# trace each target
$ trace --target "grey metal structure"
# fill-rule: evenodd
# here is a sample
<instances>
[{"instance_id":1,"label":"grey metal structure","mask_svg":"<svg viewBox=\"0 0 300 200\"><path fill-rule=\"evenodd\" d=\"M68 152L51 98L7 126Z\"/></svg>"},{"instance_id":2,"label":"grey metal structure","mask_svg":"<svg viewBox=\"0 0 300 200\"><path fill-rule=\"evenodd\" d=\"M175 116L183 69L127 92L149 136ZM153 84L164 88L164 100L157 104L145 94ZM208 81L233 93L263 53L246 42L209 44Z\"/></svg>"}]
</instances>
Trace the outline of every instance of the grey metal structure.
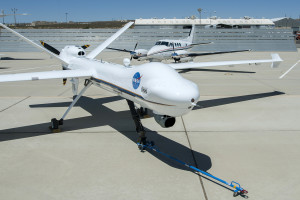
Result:
<instances>
[{"instance_id":1,"label":"grey metal structure","mask_svg":"<svg viewBox=\"0 0 300 200\"><path fill-rule=\"evenodd\" d=\"M208 28L210 29L198 28L196 25L196 30L194 42L213 42L213 44L193 47L192 51L211 51L230 50L251 49L254 51L296 51L296 48L293 34L291 29L226 29ZM34 41L38 42L42 40L58 49L62 49L64 46L72 44L75 45L80 45L91 44L90 51L100 43L117 31L117 29L17 29L18 32ZM148 49L155 44L156 40L167 39L178 39L187 37L190 31L187 27L163 26L147 27L143 26L143 28L137 26L133 29L129 29L118 39L110 46L120 48L133 49L136 42L138 42L138 48L143 48ZM27 51L35 51L37 50L5 30L0 29L0 52Z\"/></svg>"}]
</instances>

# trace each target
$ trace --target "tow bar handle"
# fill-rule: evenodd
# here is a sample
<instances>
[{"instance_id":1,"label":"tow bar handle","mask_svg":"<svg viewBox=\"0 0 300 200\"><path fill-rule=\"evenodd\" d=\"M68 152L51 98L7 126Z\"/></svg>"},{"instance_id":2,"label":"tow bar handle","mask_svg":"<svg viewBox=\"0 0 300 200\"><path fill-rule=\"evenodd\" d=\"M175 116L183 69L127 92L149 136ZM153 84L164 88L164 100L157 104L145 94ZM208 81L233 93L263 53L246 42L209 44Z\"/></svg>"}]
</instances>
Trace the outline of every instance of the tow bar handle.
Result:
<instances>
[{"instance_id":1,"label":"tow bar handle","mask_svg":"<svg viewBox=\"0 0 300 200\"><path fill-rule=\"evenodd\" d=\"M150 143L144 144L137 143L139 149L145 149L147 148L156 152L162 155L179 163L187 167L196 171L209 177L226 185L234 189L234 192L233 196L235 197L239 195L240 195L245 198L248 198L248 196L244 195L248 193L248 191L242 188L238 182L233 181L232 180L230 184L227 182L219 178L197 168L182 161L176 158L165 153L160 151L157 147L154 146L152 142L148 142Z\"/></svg>"}]
</instances>

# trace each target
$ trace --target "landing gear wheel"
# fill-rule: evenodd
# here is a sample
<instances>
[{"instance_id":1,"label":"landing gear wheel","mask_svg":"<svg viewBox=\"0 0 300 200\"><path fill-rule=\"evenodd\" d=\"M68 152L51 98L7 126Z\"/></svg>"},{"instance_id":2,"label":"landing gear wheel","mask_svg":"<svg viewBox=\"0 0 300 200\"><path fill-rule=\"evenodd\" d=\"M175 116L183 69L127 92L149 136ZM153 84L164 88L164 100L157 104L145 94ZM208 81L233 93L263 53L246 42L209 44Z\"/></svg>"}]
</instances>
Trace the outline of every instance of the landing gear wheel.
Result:
<instances>
[{"instance_id":1,"label":"landing gear wheel","mask_svg":"<svg viewBox=\"0 0 300 200\"><path fill-rule=\"evenodd\" d=\"M145 149L145 148L142 144L138 144L138 148L142 153Z\"/></svg>"},{"instance_id":2,"label":"landing gear wheel","mask_svg":"<svg viewBox=\"0 0 300 200\"><path fill-rule=\"evenodd\" d=\"M148 109L146 108L141 107L136 110L136 111L138 114L140 118L144 119L145 118L149 118L150 117L148 113Z\"/></svg>"},{"instance_id":3,"label":"landing gear wheel","mask_svg":"<svg viewBox=\"0 0 300 200\"><path fill-rule=\"evenodd\" d=\"M239 194L239 192L234 192L233 195L233 197L237 197Z\"/></svg>"},{"instance_id":4,"label":"landing gear wheel","mask_svg":"<svg viewBox=\"0 0 300 200\"><path fill-rule=\"evenodd\" d=\"M57 122L59 122L59 125L63 125L63 119L61 119Z\"/></svg>"},{"instance_id":5,"label":"landing gear wheel","mask_svg":"<svg viewBox=\"0 0 300 200\"><path fill-rule=\"evenodd\" d=\"M58 129L59 123L59 122L56 118L52 118L51 121L51 129Z\"/></svg>"},{"instance_id":6,"label":"landing gear wheel","mask_svg":"<svg viewBox=\"0 0 300 200\"><path fill-rule=\"evenodd\" d=\"M145 146L143 146L147 144L146 137L139 137L138 142L138 147L141 152L143 152L145 150Z\"/></svg>"},{"instance_id":7,"label":"landing gear wheel","mask_svg":"<svg viewBox=\"0 0 300 200\"><path fill-rule=\"evenodd\" d=\"M55 119L57 118L52 118L51 121L51 126L49 127L53 133L57 133L60 132L59 125L63 125L60 123L64 123L60 120Z\"/></svg>"}]
</instances>

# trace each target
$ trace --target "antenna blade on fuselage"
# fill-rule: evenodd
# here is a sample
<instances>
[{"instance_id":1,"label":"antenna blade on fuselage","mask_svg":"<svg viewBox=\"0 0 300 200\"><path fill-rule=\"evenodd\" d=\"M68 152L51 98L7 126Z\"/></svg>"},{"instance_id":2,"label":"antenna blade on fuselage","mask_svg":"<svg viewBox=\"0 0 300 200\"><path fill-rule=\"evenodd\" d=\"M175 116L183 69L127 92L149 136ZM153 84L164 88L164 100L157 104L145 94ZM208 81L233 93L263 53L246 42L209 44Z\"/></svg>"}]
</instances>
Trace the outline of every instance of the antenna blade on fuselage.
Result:
<instances>
[{"instance_id":1,"label":"antenna blade on fuselage","mask_svg":"<svg viewBox=\"0 0 300 200\"><path fill-rule=\"evenodd\" d=\"M122 28L109 38L101 44L87 55L86 57L92 59L94 58L99 54L115 40L124 32L135 22L130 22L128 23Z\"/></svg>"}]
</instances>

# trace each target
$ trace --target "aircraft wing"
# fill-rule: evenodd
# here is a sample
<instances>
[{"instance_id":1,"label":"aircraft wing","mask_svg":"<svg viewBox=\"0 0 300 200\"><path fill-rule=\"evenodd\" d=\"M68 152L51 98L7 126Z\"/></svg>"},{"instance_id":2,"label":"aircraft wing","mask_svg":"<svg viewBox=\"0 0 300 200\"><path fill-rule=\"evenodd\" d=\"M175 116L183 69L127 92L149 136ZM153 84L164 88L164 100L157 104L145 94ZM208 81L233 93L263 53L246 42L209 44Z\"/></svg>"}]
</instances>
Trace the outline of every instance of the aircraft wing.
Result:
<instances>
[{"instance_id":1,"label":"aircraft wing","mask_svg":"<svg viewBox=\"0 0 300 200\"><path fill-rule=\"evenodd\" d=\"M0 82L4 82L21 81L30 81L50 79L54 79L71 78L77 78L84 77L88 78L92 76L93 76L93 72L85 69L86 70L64 70L54 71L36 72L26 73L12 74L0 75Z\"/></svg>"},{"instance_id":2,"label":"aircraft wing","mask_svg":"<svg viewBox=\"0 0 300 200\"><path fill-rule=\"evenodd\" d=\"M107 47L107 49L119 51L131 53L131 52L135 52L134 51L123 49L113 48Z\"/></svg>"},{"instance_id":3,"label":"aircraft wing","mask_svg":"<svg viewBox=\"0 0 300 200\"><path fill-rule=\"evenodd\" d=\"M185 54L189 57L193 57L200 56L211 55L220 54L233 53L240 52L251 51L248 49L246 50L241 50L225 51L214 52L198 53L191 53Z\"/></svg>"},{"instance_id":4,"label":"aircraft wing","mask_svg":"<svg viewBox=\"0 0 300 200\"><path fill-rule=\"evenodd\" d=\"M107 47L116 39L131 26L134 22L130 22L128 23L127 23L124 27L119 30L109 38L93 50L85 57L92 59L93 59Z\"/></svg>"},{"instance_id":5,"label":"aircraft wing","mask_svg":"<svg viewBox=\"0 0 300 200\"><path fill-rule=\"evenodd\" d=\"M213 42L205 42L201 43L192 43L191 45L195 46L198 45L202 45L213 44Z\"/></svg>"},{"instance_id":6,"label":"aircraft wing","mask_svg":"<svg viewBox=\"0 0 300 200\"><path fill-rule=\"evenodd\" d=\"M268 63L272 63L271 66L273 68L278 67L281 61L283 61L278 54L271 54L272 58L273 59L265 60L249 60L231 61L226 61L208 62L202 62L196 63L192 62L188 63L168 64L171 67L175 69L185 69L200 68L218 66L234 65L245 64L249 64Z\"/></svg>"},{"instance_id":7,"label":"aircraft wing","mask_svg":"<svg viewBox=\"0 0 300 200\"><path fill-rule=\"evenodd\" d=\"M14 34L30 44L31 45L47 53L52 56L52 57L57 59L65 65L68 65L68 62L67 62L55 54L41 46L37 44L31 40L27 38L15 31L11 29L4 25L5 24L0 23L0 27L1 26Z\"/></svg>"}]
</instances>

